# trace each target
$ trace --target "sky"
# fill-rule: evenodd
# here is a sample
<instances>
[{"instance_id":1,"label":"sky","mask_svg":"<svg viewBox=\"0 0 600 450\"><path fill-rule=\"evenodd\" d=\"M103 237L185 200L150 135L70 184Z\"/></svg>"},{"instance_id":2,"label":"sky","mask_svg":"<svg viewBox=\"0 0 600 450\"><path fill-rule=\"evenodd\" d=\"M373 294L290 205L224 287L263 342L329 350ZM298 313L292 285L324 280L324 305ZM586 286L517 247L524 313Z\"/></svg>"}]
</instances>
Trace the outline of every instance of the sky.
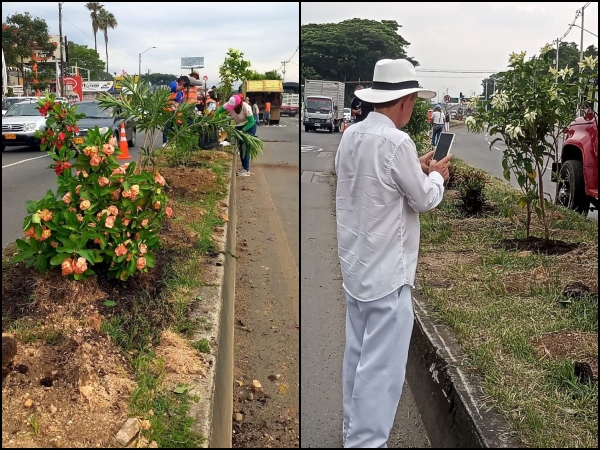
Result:
<instances>
[{"instance_id":1,"label":"sky","mask_svg":"<svg viewBox=\"0 0 600 450\"><path fill-rule=\"evenodd\" d=\"M301 2L301 24L318 23L335 23L354 18L377 20L396 20L401 26L398 33L410 43L405 52L420 64L417 68L418 80L423 87L434 90L442 97L446 92L453 97L458 97L460 92L467 96L482 94L482 80L493 73L507 69L509 55L513 52L525 51L528 58L538 53L541 47L564 36L575 19L577 11L589 3L584 10L584 29L598 36L598 2L446 2L435 3L399 2L340 3L330 2ZM576 42L579 49L581 40L581 28L573 27L563 40L567 42ZM583 48L593 45L598 46L598 37L583 31ZM439 71L471 71L471 73L439 72ZM574 23L581 26L581 15ZM472 73L474 71L487 71L487 73Z\"/></svg>"},{"instance_id":2,"label":"sky","mask_svg":"<svg viewBox=\"0 0 600 450\"><path fill-rule=\"evenodd\" d=\"M234 2L223 3L197 2L150 3L116 2L101 2L115 17L119 25L113 30L108 30L108 53L110 73L125 71L129 74L137 74L140 52L142 73L163 73L181 75L190 71L181 68L181 57L204 57L205 67L197 70L201 76L208 76L208 85L219 84L218 67L222 64L229 47L243 51L245 60L252 62L251 69L261 72L276 70L282 73L284 61L290 61L286 65L285 81L299 81L299 6L297 2L252 3ZM62 2L62 33L71 41L94 49L94 38L89 11L85 7L86 2ZM47 23L51 34L59 34L59 8L57 2L2 2L3 23L11 14L29 12L32 16L44 19ZM98 50L101 60L106 61L104 36L101 31L97 34ZM145 51L154 46L158 48Z\"/></svg>"}]
</instances>

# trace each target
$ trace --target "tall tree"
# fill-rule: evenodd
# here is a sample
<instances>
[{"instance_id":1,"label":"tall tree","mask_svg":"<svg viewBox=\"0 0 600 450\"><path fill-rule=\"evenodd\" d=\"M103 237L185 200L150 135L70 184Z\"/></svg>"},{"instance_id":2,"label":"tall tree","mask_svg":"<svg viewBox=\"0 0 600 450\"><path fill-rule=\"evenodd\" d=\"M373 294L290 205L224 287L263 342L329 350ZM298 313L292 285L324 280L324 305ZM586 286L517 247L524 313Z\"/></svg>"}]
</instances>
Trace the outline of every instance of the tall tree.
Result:
<instances>
[{"instance_id":1,"label":"tall tree","mask_svg":"<svg viewBox=\"0 0 600 450\"><path fill-rule=\"evenodd\" d=\"M108 29L114 29L118 24L116 19L114 15L103 8L98 15L98 28L103 31L105 41L106 61L106 72L109 72L108 59Z\"/></svg>"},{"instance_id":2,"label":"tall tree","mask_svg":"<svg viewBox=\"0 0 600 450\"><path fill-rule=\"evenodd\" d=\"M317 78L335 81L348 81L371 80L375 63L381 59L406 59L415 65L419 63L407 56L406 49L410 44L397 32L401 26L394 20L385 20L379 21L355 18L338 23L301 25L301 45L302 49L301 66L301 73L304 77L308 74L313 78ZM347 92L353 92L355 84L347 86Z\"/></svg>"},{"instance_id":3,"label":"tall tree","mask_svg":"<svg viewBox=\"0 0 600 450\"><path fill-rule=\"evenodd\" d=\"M92 23L93 32L94 32L95 50L97 53L97 34L99 27L99 23L98 18L100 11L104 9L104 6L98 2L89 2L84 6L90 11L90 15Z\"/></svg>"},{"instance_id":4,"label":"tall tree","mask_svg":"<svg viewBox=\"0 0 600 450\"><path fill-rule=\"evenodd\" d=\"M81 71L82 74L87 74L87 70L89 70L90 80L103 80L104 70L104 63L100 58L96 51L84 45L80 45L70 41L69 44L69 54L70 66L77 66L86 69Z\"/></svg>"},{"instance_id":5,"label":"tall tree","mask_svg":"<svg viewBox=\"0 0 600 450\"><path fill-rule=\"evenodd\" d=\"M20 13L8 16L2 27L2 44L7 66L17 66L23 77L23 85L25 88L27 75L26 66L31 59L34 51L39 51L47 54L53 52L56 48L49 38L48 24L43 19L31 16L28 12L22 14Z\"/></svg>"},{"instance_id":6,"label":"tall tree","mask_svg":"<svg viewBox=\"0 0 600 450\"><path fill-rule=\"evenodd\" d=\"M578 65L580 58L580 51L578 45L574 42L566 42L560 42L558 55L559 59L558 63L559 69L570 68L574 70L576 75L579 71ZM598 48L591 44L584 52L584 56L598 56ZM548 51L551 59L556 63L556 47L554 43L553 48ZM591 74L592 69L586 66L585 73Z\"/></svg>"}]
</instances>

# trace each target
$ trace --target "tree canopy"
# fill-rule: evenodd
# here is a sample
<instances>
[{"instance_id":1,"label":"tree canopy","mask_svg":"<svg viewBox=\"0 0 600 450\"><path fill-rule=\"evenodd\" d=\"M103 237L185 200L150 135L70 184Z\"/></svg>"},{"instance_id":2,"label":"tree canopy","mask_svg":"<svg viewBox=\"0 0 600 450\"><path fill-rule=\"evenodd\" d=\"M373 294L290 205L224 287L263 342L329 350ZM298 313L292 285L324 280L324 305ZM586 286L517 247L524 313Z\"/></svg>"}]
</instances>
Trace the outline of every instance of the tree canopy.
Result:
<instances>
[{"instance_id":1,"label":"tree canopy","mask_svg":"<svg viewBox=\"0 0 600 450\"><path fill-rule=\"evenodd\" d=\"M381 59L406 59L417 65L416 61L407 56L406 49L410 44L398 32L400 25L394 20L387 20L379 21L355 18L338 23L316 24L301 25L302 56L301 61L301 84L307 78L311 78L341 81L371 80L376 62Z\"/></svg>"},{"instance_id":2,"label":"tree canopy","mask_svg":"<svg viewBox=\"0 0 600 450\"><path fill-rule=\"evenodd\" d=\"M69 66L77 66L81 68L80 73L83 79L87 80L87 69L90 70L90 77L92 81L104 80L107 75L108 75L104 70L105 63L100 58L98 53L93 49L89 48L85 45L79 45L69 40ZM73 73L75 68L70 68ZM109 75L111 79L112 81L112 76Z\"/></svg>"}]
</instances>

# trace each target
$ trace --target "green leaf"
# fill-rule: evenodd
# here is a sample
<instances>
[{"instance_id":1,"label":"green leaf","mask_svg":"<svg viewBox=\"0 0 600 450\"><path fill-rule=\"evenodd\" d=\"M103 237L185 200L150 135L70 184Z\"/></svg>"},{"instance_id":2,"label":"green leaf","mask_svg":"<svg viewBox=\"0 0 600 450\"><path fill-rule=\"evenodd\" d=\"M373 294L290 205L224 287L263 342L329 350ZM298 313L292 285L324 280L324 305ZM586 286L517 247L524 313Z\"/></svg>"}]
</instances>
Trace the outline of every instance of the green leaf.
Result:
<instances>
[{"instance_id":1,"label":"green leaf","mask_svg":"<svg viewBox=\"0 0 600 450\"><path fill-rule=\"evenodd\" d=\"M26 201L25 204L28 214L32 214L36 212L39 208L38 207L38 201L28 200L30 201Z\"/></svg>"},{"instance_id":2,"label":"green leaf","mask_svg":"<svg viewBox=\"0 0 600 450\"><path fill-rule=\"evenodd\" d=\"M16 240L16 244L19 250L23 251L27 251L31 249L30 244L24 240L18 239Z\"/></svg>"},{"instance_id":3,"label":"green leaf","mask_svg":"<svg viewBox=\"0 0 600 450\"><path fill-rule=\"evenodd\" d=\"M55 266L57 265L61 265L66 259L70 257L71 256L67 253L61 253L56 255L50 260L50 264Z\"/></svg>"},{"instance_id":4,"label":"green leaf","mask_svg":"<svg viewBox=\"0 0 600 450\"><path fill-rule=\"evenodd\" d=\"M189 392L193 387L193 385L183 384L185 383L179 383L173 390L173 392L177 394L185 394Z\"/></svg>"},{"instance_id":5,"label":"green leaf","mask_svg":"<svg viewBox=\"0 0 600 450\"><path fill-rule=\"evenodd\" d=\"M31 258L34 254L34 252L30 251L24 251L24 252L17 254L14 259L15 262L20 262Z\"/></svg>"},{"instance_id":6,"label":"green leaf","mask_svg":"<svg viewBox=\"0 0 600 450\"><path fill-rule=\"evenodd\" d=\"M112 300L105 300L107 301L103 302L103 305L109 307L113 307L117 305L117 302Z\"/></svg>"},{"instance_id":7,"label":"green leaf","mask_svg":"<svg viewBox=\"0 0 600 450\"><path fill-rule=\"evenodd\" d=\"M94 250L88 249L79 249L77 253L81 256L85 258L87 261L93 265L96 261L96 253Z\"/></svg>"},{"instance_id":8,"label":"green leaf","mask_svg":"<svg viewBox=\"0 0 600 450\"><path fill-rule=\"evenodd\" d=\"M37 255L37 259L36 263L37 267L40 272L45 272L47 268L47 260L44 254L40 253Z\"/></svg>"}]
</instances>

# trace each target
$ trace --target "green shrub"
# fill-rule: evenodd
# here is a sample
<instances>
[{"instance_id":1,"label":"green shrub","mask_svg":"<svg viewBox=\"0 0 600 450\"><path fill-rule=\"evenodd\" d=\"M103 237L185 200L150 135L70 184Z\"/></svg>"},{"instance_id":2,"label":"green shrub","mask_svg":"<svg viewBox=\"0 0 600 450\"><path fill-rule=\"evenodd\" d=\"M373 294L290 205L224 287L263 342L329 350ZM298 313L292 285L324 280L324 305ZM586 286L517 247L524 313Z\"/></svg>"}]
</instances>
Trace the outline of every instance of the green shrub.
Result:
<instances>
[{"instance_id":1,"label":"green shrub","mask_svg":"<svg viewBox=\"0 0 600 450\"><path fill-rule=\"evenodd\" d=\"M76 155L76 147L71 141L76 130L76 116L72 107L54 102L53 95L47 102L40 100L40 113L49 116L46 130L40 134L42 151L46 149L55 162L51 166L57 175L58 188L56 194L50 190L42 200L26 202L29 215L25 218L23 228L27 239L16 241L19 252L15 260L24 261L43 272L50 266L61 266L63 275L77 280L84 279L95 272L87 266L102 263L107 264L109 276L125 280L136 272L145 272L154 265L154 257L151 251L158 247L158 236L165 215L171 216L171 208L166 206L167 200L163 188L167 182L157 171L154 175L147 172L135 174L135 163L120 165L115 158L120 152L110 129L103 135L97 128L88 132L81 152L78 156L74 166L77 170L73 176L70 160Z\"/></svg>"},{"instance_id":2,"label":"green shrub","mask_svg":"<svg viewBox=\"0 0 600 450\"><path fill-rule=\"evenodd\" d=\"M485 188L488 177L487 173L476 168L458 169L461 166L456 166L454 178L460 195L460 207L463 212L468 215L478 215L482 210L486 200L485 192Z\"/></svg>"}]
</instances>

